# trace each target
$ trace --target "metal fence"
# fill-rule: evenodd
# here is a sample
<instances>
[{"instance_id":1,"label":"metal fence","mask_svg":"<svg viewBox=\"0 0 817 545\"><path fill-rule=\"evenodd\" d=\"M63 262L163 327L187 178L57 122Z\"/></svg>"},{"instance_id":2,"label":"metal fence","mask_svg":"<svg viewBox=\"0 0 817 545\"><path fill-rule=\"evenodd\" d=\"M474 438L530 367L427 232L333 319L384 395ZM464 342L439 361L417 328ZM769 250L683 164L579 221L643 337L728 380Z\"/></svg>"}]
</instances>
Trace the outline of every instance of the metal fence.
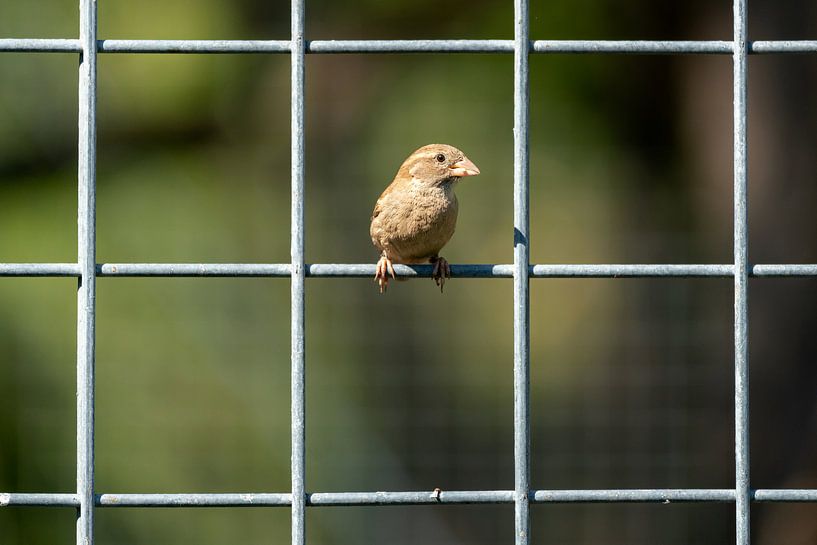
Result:
<instances>
[{"instance_id":1,"label":"metal fence","mask_svg":"<svg viewBox=\"0 0 817 545\"><path fill-rule=\"evenodd\" d=\"M63 506L77 509L77 544L93 544L95 507L194 507L289 506L292 512L292 545L306 544L305 517L307 506L511 503L515 505L515 544L530 544L530 504L569 502L734 502L737 544L749 545L750 502L817 502L817 489L751 489L749 475L748 406L748 277L817 276L817 265L749 264L747 220L747 58L748 54L817 53L817 41L748 41L746 0L733 0L733 41L574 41L530 40L527 0L514 0L514 40L441 40L307 41L304 36L305 0L292 0L290 41L98 40L96 0L80 0L80 39L0 39L0 52L79 52L78 258L76 263L0 263L0 276L77 277L77 489L75 493L1 493L0 506ZM357 277L374 275L374 264L304 264L304 65L305 55L334 53L514 53L514 264L451 266L453 276L479 278L514 278L514 485L512 490L307 493L305 475L305 337L304 300L306 277ZM529 451L529 279L558 277L732 277L734 281L734 331L735 487L726 489L637 489L545 490L531 488ZM734 262L729 264L658 264L538 265L529 263L528 68L530 54L731 54L733 59L734 179ZM94 485L94 388L95 282L97 277L288 277L291 281L291 491L276 493L197 494L97 494ZM287 264L160 264L152 263L96 264L95 201L97 57L99 53L289 53L291 60L291 262ZM431 266L395 266L400 276L431 276Z\"/></svg>"}]
</instances>

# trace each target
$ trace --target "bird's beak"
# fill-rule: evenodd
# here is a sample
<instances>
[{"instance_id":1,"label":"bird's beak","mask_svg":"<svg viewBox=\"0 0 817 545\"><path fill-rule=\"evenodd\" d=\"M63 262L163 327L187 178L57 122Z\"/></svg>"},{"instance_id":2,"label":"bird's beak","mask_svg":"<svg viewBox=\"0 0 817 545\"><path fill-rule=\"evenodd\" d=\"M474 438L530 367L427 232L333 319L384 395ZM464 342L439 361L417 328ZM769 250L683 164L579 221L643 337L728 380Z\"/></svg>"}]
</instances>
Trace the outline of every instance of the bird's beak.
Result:
<instances>
[{"instance_id":1,"label":"bird's beak","mask_svg":"<svg viewBox=\"0 0 817 545\"><path fill-rule=\"evenodd\" d=\"M452 176L460 177L473 176L480 174L480 171L477 166L466 157L464 157L460 162L455 163L449 167Z\"/></svg>"}]
</instances>

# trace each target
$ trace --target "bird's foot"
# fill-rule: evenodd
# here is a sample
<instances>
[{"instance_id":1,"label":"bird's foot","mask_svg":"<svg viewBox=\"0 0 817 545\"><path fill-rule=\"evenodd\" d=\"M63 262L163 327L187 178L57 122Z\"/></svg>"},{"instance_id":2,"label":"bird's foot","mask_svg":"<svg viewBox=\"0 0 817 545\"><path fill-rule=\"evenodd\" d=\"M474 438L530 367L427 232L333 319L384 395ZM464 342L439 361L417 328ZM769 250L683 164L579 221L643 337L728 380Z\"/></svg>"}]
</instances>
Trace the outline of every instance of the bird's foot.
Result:
<instances>
[{"instance_id":1,"label":"bird's foot","mask_svg":"<svg viewBox=\"0 0 817 545\"><path fill-rule=\"evenodd\" d=\"M446 279L451 277L451 273L449 264L445 258L437 256L430 259L433 265L432 276L437 286L439 286L442 294L445 281Z\"/></svg>"},{"instance_id":2,"label":"bird's foot","mask_svg":"<svg viewBox=\"0 0 817 545\"><path fill-rule=\"evenodd\" d=\"M374 280L378 282L379 288L381 294L387 290L389 278L388 278L390 274L392 278L396 278L396 277L392 262L384 255L382 255L376 266L376 271Z\"/></svg>"}]
</instances>

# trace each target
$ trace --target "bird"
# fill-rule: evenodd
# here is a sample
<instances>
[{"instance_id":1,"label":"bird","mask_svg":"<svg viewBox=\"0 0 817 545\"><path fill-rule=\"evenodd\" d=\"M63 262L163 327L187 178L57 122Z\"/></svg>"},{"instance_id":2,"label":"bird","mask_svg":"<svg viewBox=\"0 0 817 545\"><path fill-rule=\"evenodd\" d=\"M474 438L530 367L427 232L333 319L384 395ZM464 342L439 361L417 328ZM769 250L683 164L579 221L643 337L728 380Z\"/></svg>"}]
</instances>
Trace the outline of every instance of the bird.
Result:
<instances>
[{"instance_id":1,"label":"bird","mask_svg":"<svg viewBox=\"0 0 817 545\"><path fill-rule=\"evenodd\" d=\"M374 279L378 284L381 295L388 289L389 276L395 278L393 264L433 264L432 277L442 292L446 278L450 278L450 265L439 253L455 232L458 210L458 203L454 190L457 182L466 177L478 175L481 170L458 149L447 144L428 144L414 151L401 165L391 183L378 198L371 217L370 234L373 245L381 252Z\"/></svg>"}]
</instances>

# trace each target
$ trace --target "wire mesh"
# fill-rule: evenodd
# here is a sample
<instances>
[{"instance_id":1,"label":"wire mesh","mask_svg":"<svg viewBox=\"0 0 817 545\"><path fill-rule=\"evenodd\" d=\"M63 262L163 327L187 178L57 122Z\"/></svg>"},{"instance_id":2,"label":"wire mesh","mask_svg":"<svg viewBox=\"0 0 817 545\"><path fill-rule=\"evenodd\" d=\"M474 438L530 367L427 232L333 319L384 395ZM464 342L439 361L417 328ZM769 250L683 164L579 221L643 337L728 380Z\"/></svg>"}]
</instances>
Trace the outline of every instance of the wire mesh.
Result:
<instances>
[{"instance_id":1,"label":"wire mesh","mask_svg":"<svg viewBox=\"0 0 817 545\"><path fill-rule=\"evenodd\" d=\"M749 545L749 502L816 502L817 489L751 489L749 480L748 395L748 278L817 276L817 264L749 264L747 220L747 56L751 54L817 53L817 41L748 41L747 0L733 1L733 41L669 41L529 40L528 0L514 0L514 40L305 40L305 0L291 0L291 40L97 40L96 1L80 0L80 39L0 39L0 52L79 53L78 257L76 263L0 263L0 277L77 277L77 493L1 493L0 506L63 506L77 509L77 544L94 543L94 507L290 507L292 514L292 544L306 544L306 506L478 504L515 504L515 543L522 545L530 543L530 503L619 503L722 502L735 504L737 544ZM306 485L305 342L306 338L304 301L307 277L372 277L373 264L306 264L304 260L305 55L346 53L505 53L514 55L514 260L512 264L452 265L452 276L467 278L512 278L514 318L514 487L507 490L352 492L308 492ZM536 490L530 485L530 429L529 282L531 278L646 278L651 277L729 277L734 281L734 330L735 488L722 489L650 489ZM529 251L528 60L531 54L700 54L733 56L734 262L727 264L530 264ZM95 289L96 277L278 277L291 279L291 490L285 493L188 494L96 494L94 486L94 381ZM110 53L289 54L291 59L291 263L251 264L176 263L96 263L95 202L97 56ZM431 266L395 266L398 276L430 277Z\"/></svg>"}]
</instances>

